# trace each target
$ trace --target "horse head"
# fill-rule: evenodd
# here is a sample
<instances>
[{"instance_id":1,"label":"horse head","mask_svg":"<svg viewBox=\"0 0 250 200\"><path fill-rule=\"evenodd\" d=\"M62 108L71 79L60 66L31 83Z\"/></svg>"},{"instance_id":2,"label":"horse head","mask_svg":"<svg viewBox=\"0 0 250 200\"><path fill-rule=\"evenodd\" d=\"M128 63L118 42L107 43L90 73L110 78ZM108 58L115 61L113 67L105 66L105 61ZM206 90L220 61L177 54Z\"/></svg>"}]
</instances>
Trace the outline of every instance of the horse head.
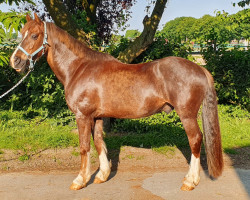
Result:
<instances>
[{"instance_id":1,"label":"horse head","mask_svg":"<svg viewBox=\"0 0 250 200\"><path fill-rule=\"evenodd\" d=\"M27 69L28 65L30 69L33 69L34 62L35 62L47 51L46 44L48 44L47 41L46 24L38 17L36 13L34 14L35 18L33 20L27 13L26 18L27 22L21 30L22 38L22 40L15 50L10 58L10 65L18 72L23 72Z\"/></svg>"}]
</instances>

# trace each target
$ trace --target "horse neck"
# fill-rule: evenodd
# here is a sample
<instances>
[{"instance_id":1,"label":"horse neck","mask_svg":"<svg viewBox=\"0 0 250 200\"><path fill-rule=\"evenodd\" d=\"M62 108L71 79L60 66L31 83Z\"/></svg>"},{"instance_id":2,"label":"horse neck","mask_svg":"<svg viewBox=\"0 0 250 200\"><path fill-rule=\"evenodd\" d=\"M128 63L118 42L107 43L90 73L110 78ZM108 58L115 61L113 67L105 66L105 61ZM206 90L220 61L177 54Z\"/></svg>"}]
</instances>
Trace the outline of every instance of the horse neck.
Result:
<instances>
[{"instance_id":1,"label":"horse neck","mask_svg":"<svg viewBox=\"0 0 250 200\"><path fill-rule=\"evenodd\" d=\"M61 83L65 86L70 79L77 67L78 66L73 63L79 58L84 59L84 56L79 57L72 47L72 44L77 43L74 38L69 35L64 31L58 28L52 23L47 23L48 25L47 31L48 33L48 42L50 46L48 50L47 60L52 70L55 74Z\"/></svg>"}]
</instances>

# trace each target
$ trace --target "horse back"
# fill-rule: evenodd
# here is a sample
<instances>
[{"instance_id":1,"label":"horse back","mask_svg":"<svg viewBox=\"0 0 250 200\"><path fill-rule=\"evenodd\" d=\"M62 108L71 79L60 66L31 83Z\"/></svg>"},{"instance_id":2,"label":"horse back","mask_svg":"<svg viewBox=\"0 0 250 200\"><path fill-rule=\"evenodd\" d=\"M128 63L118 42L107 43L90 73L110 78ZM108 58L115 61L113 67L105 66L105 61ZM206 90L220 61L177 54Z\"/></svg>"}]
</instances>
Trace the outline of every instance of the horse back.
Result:
<instances>
[{"instance_id":1,"label":"horse back","mask_svg":"<svg viewBox=\"0 0 250 200\"><path fill-rule=\"evenodd\" d=\"M170 104L174 107L177 106L178 101L188 101L192 88L200 87L196 92L200 92L201 86L201 80L204 73L200 67L187 60L175 57L167 57L169 58L162 59L147 63L139 64L125 64L118 61L112 60L100 62L93 62L90 64L81 67L71 83L68 92L65 87L66 99L69 106L74 110L79 110L85 113L95 113L92 115L100 117L132 118L145 117L160 111L161 111L165 104Z\"/></svg>"}]
</instances>

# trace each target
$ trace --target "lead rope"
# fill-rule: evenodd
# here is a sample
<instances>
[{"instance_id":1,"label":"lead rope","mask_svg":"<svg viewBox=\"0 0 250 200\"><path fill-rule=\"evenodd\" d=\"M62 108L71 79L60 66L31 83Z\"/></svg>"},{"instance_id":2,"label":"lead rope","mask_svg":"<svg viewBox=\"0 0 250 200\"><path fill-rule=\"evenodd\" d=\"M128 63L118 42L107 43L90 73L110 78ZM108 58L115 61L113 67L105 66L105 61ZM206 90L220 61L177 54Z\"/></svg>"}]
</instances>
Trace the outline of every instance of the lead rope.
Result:
<instances>
[{"instance_id":1,"label":"lead rope","mask_svg":"<svg viewBox=\"0 0 250 200\"><path fill-rule=\"evenodd\" d=\"M43 50L42 55L43 57L44 53L46 44L47 45L49 45L47 41L48 36L47 35L46 22L44 22L44 37L42 46L36 50L36 51L31 54L27 53L21 46L18 46L17 48L27 55L28 59L30 63L29 68L29 70L25 76L14 86L6 92L0 96L0 99L7 95L7 94L13 90L23 82L25 78L29 75L29 73L33 71L35 63L36 63L36 60L31 59L42 50Z\"/></svg>"},{"instance_id":2,"label":"lead rope","mask_svg":"<svg viewBox=\"0 0 250 200\"><path fill-rule=\"evenodd\" d=\"M0 99L7 95L9 93L22 83L24 80L29 74L32 70L29 70L25 76L20 80L19 81L18 83L6 92L0 96Z\"/></svg>"}]
</instances>

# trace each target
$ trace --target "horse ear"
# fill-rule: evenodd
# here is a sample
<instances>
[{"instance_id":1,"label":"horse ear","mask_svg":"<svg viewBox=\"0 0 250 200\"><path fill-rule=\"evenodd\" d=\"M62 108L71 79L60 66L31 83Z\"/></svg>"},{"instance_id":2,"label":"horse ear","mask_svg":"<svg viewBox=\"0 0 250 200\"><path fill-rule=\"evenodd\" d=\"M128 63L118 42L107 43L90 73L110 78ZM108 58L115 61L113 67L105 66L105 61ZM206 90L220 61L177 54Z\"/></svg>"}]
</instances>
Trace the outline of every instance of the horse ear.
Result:
<instances>
[{"instance_id":1,"label":"horse ear","mask_svg":"<svg viewBox=\"0 0 250 200\"><path fill-rule=\"evenodd\" d=\"M36 13L34 13L35 21L39 23L42 23L42 20L40 19Z\"/></svg>"},{"instance_id":2,"label":"horse ear","mask_svg":"<svg viewBox=\"0 0 250 200\"><path fill-rule=\"evenodd\" d=\"M26 14L26 20L27 22L32 20L29 14Z\"/></svg>"}]
</instances>

